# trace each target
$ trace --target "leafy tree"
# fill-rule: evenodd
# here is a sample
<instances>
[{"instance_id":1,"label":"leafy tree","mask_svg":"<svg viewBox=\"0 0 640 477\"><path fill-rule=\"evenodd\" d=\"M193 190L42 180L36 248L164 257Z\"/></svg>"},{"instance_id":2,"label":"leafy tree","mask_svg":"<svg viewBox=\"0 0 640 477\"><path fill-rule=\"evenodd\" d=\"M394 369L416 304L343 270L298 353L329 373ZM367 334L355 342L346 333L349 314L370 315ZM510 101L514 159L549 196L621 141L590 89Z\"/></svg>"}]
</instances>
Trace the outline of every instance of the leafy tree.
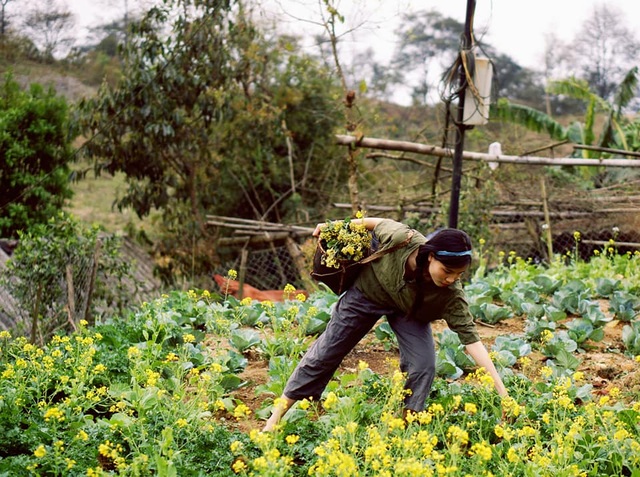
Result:
<instances>
[{"instance_id":1,"label":"leafy tree","mask_svg":"<svg viewBox=\"0 0 640 477\"><path fill-rule=\"evenodd\" d=\"M548 90L551 94L567 96L581 101L586 104L586 111L583 123L574 122L566 129L549 115L535 109L506 101L500 101L492 111L493 118L522 125L533 131L540 132L546 132L552 139L559 140L568 139L577 144L594 145L604 148L615 148L630 150L625 138L624 128L627 121L623 114L625 109L635 97L635 92L638 86L638 67L633 67L624 77L621 83L617 84L613 90L613 99L610 101L600 96L590 88L587 81L575 78L553 81L549 83ZM606 115L602 131L596 140L596 113L601 113ZM582 154L586 157L600 157L601 152L585 150Z\"/></svg>"},{"instance_id":2,"label":"leafy tree","mask_svg":"<svg viewBox=\"0 0 640 477\"><path fill-rule=\"evenodd\" d=\"M622 13L614 8L603 3L594 8L592 14L587 20L571 45L571 59L574 69L571 75L586 80L593 91L601 98L611 100L617 88L630 68L637 63L639 57L640 43L632 30L626 26Z\"/></svg>"},{"instance_id":3,"label":"leafy tree","mask_svg":"<svg viewBox=\"0 0 640 477\"><path fill-rule=\"evenodd\" d=\"M292 55L295 45L267 41L256 30L242 4L220 0L204 2L185 0L165 0L133 25L128 43L123 50L124 72L117 86L103 85L97 96L81 103L82 121L88 140L85 150L89 156L96 158L98 171L125 172L129 187L118 203L119 207L131 207L142 217L154 209L161 209L167 234L166 248L187 263L206 268L211 258L209 232L205 225L207 212L278 221L306 219L327 202L325 192L332 187L339 187L341 166L329 167L337 105L332 98L333 84L327 72L308 58Z\"/></svg>"},{"instance_id":4,"label":"leafy tree","mask_svg":"<svg viewBox=\"0 0 640 477\"><path fill-rule=\"evenodd\" d=\"M550 82L549 89L552 94L563 95L582 100L588 106L583 124L575 122L567 129L567 137L575 143L590 145L596 145L603 148L616 148L627 149L629 145L625 144L625 137L622 132L623 124L627 122L623 115L624 109L634 97L638 84L638 68L634 67L626 73L622 81L611 90L613 96L611 100L602 97L592 90L586 81L573 78L565 80ZM601 113L605 115L605 122L598 139L596 139L596 113ZM582 154L586 157L600 157L600 152L584 150Z\"/></svg>"},{"instance_id":5,"label":"leafy tree","mask_svg":"<svg viewBox=\"0 0 640 477\"><path fill-rule=\"evenodd\" d=\"M93 29L91 39L85 44L74 50L73 57L67 58L73 66L74 74L84 82L98 87L104 82L114 86L120 78L122 73L122 65L120 55L120 46L124 39L124 28L121 22L115 21Z\"/></svg>"},{"instance_id":6,"label":"leafy tree","mask_svg":"<svg viewBox=\"0 0 640 477\"><path fill-rule=\"evenodd\" d=\"M0 163L0 236L16 239L20 230L26 230L39 223L44 223L61 210L65 202L72 194L69 183L69 163L72 157L67 133L71 127L66 100L56 95L53 89L45 91L41 85L32 84L28 91L23 91L11 74L7 74L0 90L0 155L3 159Z\"/></svg>"},{"instance_id":7,"label":"leafy tree","mask_svg":"<svg viewBox=\"0 0 640 477\"><path fill-rule=\"evenodd\" d=\"M568 58L573 54L558 36L553 32L545 34L545 47L543 61L543 71L542 73L544 85L548 84L554 78L566 77L565 66L572 61ZM559 116L584 113L584 104L576 99L560 96L552 96L545 87L544 99L545 97L545 111L550 116ZM530 106L537 107L535 104Z\"/></svg>"},{"instance_id":8,"label":"leafy tree","mask_svg":"<svg viewBox=\"0 0 640 477\"><path fill-rule=\"evenodd\" d=\"M533 107L541 108L544 103L544 88L535 72L518 64L509 55L497 53L492 53L493 48L488 48L487 51L492 61L494 68L494 79L495 83L494 88L495 93L498 98L508 98L512 100L522 102Z\"/></svg>"},{"instance_id":9,"label":"leafy tree","mask_svg":"<svg viewBox=\"0 0 640 477\"><path fill-rule=\"evenodd\" d=\"M424 103L431 88L429 81L433 74L438 72L452 64L457 56L460 44L460 36L464 29L464 25L452 18L446 17L436 10L431 10L404 15L400 23L402 27L396 33L399 37L399 45L392 59L392 67L397 73L395 80L397 84L404 83L413 89L412 97ZM439 64L432 64L437 59Z\"/></svg>"},{"instance_id":10,"label":"leafy tree","mask_svg":"<svg viewBox=\"0 0 640 477\"><path fill-rule=\"evenodd\" d=\"M8 27L10 23L10 16L7 12L7 5L14 0L0 0L0 39L4 39L6 32L7 34Z\"/></svg>"},{"instance_id":11,"label":"leafy tree","mask_svg":"<svg viewBox=\"0 0 640 477\"><path fill-rule=\"evenodd\" d=\"M433 83L441 71L448 69L454 64L460 49L460 38L465 25L450 17L446 17L434 10L405 15L401 23L402 27L396 32L399 37L399 46L392 60L393 68L396 73L394 80L396 84L409 82L413 90L412 96L415 102L424 103L433 88ZM519 65L509 56L498 51L490 45L482 42L475 42L476 54L490 58L494 67L494 96L505 97L524 102L534 107L542 105L544 100L544 91L539 79L533 71Z\"/></svg>"},{"instance_id":12,"label":"leafy tree","mask_svg":"<svg viewBox=\"0 0 640 477\"><path fill-rule=\"evenodd\" d=\"M75 24L74 14L67 7L59 3L58 0L41 0L41 2L28 12L24 21L24 28L40 47L42 58L47 61L52 61L56 52L60 53L64 49L70 46L74 40L72 35Z\"/></svg>"}]
</instances>

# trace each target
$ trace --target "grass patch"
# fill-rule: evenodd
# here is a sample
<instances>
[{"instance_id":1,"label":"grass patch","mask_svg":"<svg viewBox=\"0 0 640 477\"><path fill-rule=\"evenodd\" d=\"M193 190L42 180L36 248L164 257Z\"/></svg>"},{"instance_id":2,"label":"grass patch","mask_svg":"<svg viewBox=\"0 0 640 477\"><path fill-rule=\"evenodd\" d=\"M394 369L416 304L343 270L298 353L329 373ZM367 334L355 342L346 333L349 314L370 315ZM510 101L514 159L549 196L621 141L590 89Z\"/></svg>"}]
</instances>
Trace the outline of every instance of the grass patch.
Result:
<instances>
[{"instance_id":1,"label":"grass patch","mask_svg":"<svg viewBox=\"0 0 640 477\"><path fill-rule=\"evenodd\" d=\"M144 232L149 238L155 237L156 226L159 216L159 212L153 212L150 216L140 219L132 209L118 210L114 203L125 194L127 187L124 174L118 172L115 176L107 175L96 177L89 175L84 179L71 185L74 195L65 208L65 210L84 222L91 224L98 224L104 227L107 232L132 235L132 231L136 233Z\"/></svg>"}]
</instances>

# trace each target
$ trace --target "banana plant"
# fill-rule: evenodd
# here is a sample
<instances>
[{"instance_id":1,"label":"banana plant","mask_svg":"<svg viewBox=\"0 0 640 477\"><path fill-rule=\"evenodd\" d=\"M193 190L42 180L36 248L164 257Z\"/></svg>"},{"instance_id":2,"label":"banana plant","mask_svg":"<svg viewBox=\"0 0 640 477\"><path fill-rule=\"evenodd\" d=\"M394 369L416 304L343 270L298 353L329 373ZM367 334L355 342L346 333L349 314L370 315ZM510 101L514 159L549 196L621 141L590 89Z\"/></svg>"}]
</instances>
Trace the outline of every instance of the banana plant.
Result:
<instances>
[{"instance_id":1,"label":"banana plant","mask_svg":"<svg viewBox=\"0 0 640 477\"><path fill-rule=\"evenodd\" d=\"M561 124L545 113L524 105L512 103L504 98L500 98L497 102L495 106L490 109L491 119L520 125L534 132L548 134L551 139L561 141L567 139L567 131Z\"/></svg>"},{"instance_id":2,"label":"banana plant","mask_svg":"<svg viewBox=\"0 0 640 477\"><path fill-rule=\"evenodd\" d=\"M638 83L638 68L635 67L628 71L621 83L617 87L614 98L611 102L599 96L591 90L588 83L584 80L571 77L563 80L551 81L547 88L548 92L557 95L565 95L585 102L587 107L583 123L575 122L566 130L567 138L576 144L595 145L604 148L613 148L628 149L624 128L623 110L634 98ZM605 122L597 142L594 128L597 112L606 114ZM581 155L586 158L600 158L601 152L588 150L582 150Z\"/></svg>"},{"instance_id":3,"label":"banana plant","mask_svg":"<svg viewBox=\"0 0 640 477\"><path fill-rule=\"evenodd\" d=\"M625 150L634 150L637 146L636 142L631 143L628 139L639 126L635 123L629 123L622 113L635 97L638 85L638 67L633 67L627 73L616 89L614 97L611 101L601 97L591 90L587 81L573 77L550 82L547 88L549 93L568 96L586 103L586 112L582 122L576 121L566 128L556 121L549 115L529 107L511 103L505 99L500 99L491 110L492 119L520 125L535 132L548 134L551 139L560 141L568 140L576 144L595 146L602 148ZM600 158L603 152L583 149L573 153L585 158ZM595 127L597 114L606 114L603 127L597 139Z\"/></svg>"}]
</instances>

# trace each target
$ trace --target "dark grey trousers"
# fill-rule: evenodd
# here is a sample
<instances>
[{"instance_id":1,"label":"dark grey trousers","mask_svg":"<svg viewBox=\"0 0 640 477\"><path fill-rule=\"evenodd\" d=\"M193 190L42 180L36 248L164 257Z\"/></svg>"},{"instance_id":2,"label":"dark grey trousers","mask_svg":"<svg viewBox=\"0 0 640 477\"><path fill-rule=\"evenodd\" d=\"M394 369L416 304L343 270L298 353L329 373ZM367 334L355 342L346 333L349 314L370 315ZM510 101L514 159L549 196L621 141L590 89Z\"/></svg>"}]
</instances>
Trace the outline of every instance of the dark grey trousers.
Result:
<instances>
[{"instance_id":1,"label":"dark grey trousers","mask_svg":"<svg viewBox=\"0 0 640 477\"><path fill-rule=\"evenodd\" d=\"M435 376L435 349L430 324L409 319L397 310L392 308L382 307L371 302L357 288L352 287L338 300L326 329L310 347L290 377L283 394L294 401L306 398L320 399L322 393L343 359L372 328L381 317L385 315L398 340L400 352L400 370L407 374L405 388L413 391L405 400L405 408L417 411L423 410Z\"/></svg>"}]
</instances>

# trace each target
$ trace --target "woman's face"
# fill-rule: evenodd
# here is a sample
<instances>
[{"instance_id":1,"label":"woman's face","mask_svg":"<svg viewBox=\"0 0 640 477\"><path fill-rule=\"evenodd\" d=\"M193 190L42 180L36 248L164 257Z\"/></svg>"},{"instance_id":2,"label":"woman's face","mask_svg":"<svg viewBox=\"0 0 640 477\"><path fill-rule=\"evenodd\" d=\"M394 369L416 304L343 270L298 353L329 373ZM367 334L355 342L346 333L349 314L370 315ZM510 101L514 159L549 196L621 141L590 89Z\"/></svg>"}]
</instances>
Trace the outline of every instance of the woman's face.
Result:
<instances>
[{"instance_id":1,"label":"woman's face","mask_svg":"<svg viewBox=\"0 0 640 477\"><path fill-rule=\"evenodd\" d=\"M440 261L432 254L430 254L429 259L428 273L429 273L431 279L436 286L441 287L446 287L451 285L461 278L465 271L467 270L468 266L466 266L455 268L447 266Z\"/></svg>"}]
</instances>

